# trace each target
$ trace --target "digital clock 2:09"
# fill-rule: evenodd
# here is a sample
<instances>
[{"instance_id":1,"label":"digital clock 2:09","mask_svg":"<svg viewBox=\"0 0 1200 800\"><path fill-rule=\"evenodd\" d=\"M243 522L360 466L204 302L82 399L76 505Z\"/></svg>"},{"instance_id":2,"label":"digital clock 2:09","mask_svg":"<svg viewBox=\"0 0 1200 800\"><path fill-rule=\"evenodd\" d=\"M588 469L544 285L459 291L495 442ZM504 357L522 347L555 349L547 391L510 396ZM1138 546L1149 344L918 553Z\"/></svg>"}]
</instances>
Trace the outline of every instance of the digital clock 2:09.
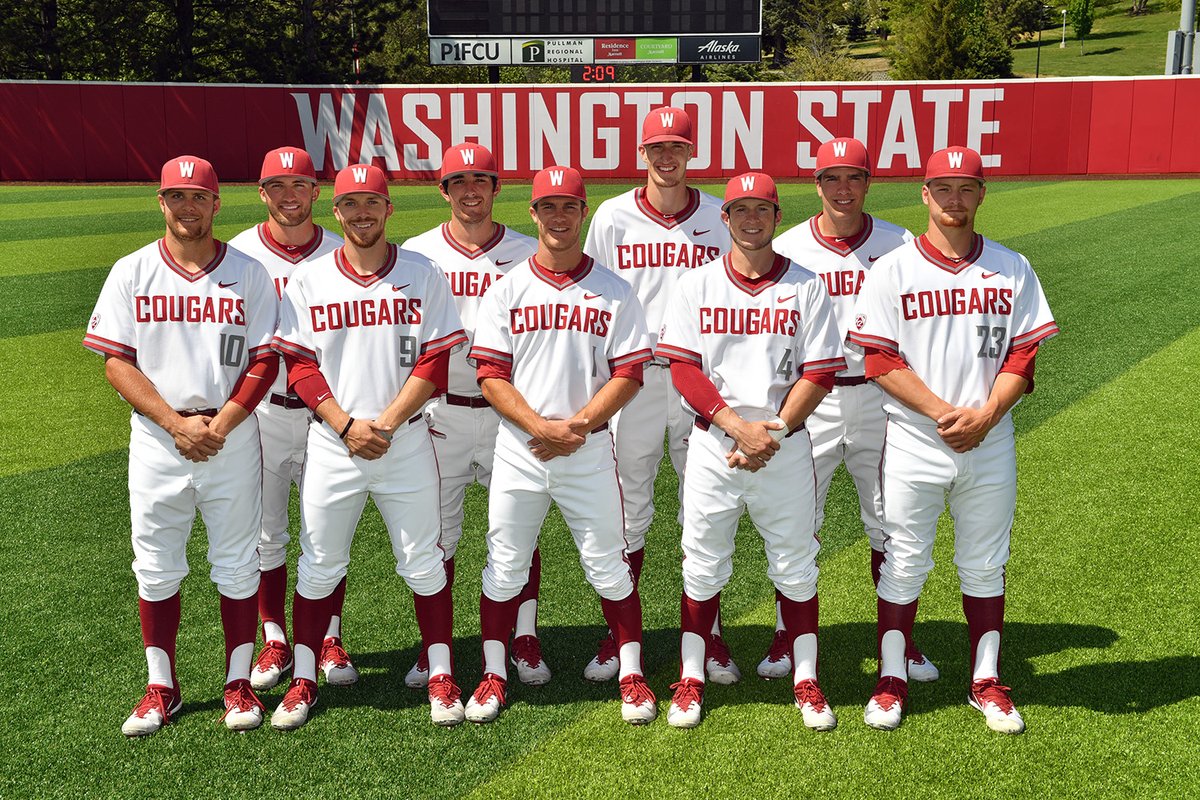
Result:
<instances>
[{"instance_id":1,"label":"digital clock 2:09","mask_svg":"<svg viewBox=\"0 0 1200 800\"><path fill-rule=\"evenodd\" d=\"M611 83L617 81L617 71L615 65L580 65L572 67L572 77L574 83Z\"/></svg>"}]
</instances>

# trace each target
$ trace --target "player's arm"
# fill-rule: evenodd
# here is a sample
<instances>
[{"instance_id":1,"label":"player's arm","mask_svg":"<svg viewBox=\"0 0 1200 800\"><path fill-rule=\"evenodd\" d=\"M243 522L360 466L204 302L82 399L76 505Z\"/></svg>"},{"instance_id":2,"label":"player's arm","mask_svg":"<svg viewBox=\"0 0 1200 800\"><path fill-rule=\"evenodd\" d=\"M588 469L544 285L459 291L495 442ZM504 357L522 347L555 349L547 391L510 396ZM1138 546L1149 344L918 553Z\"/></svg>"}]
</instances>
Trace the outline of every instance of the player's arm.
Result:
<instances>
[{"instance_id":1,"label":"player's arm","mask_svg":"<svg viewBox=\"0 0 1200 800\"><path fill-rule=\"evenodd\" d=\"M585 406L571 420L557 421L566 423L569 432L585 439L588 433L605 424L637 394L642 384L642 365L638 364L633 368L624 370L624 374L614 375L597 392ZM545 461L563 453L555 453L543 443L540 438L535 437L530 443L532 453L541 460Z\"/></svg>"},{"instance_id":2,"label":"player's arm","mask_svg":"<svg viewBox=\"0 0 1200 800\"><path fill-rule=\"evenodd\" d=\"M387 452L390 442L373 428L371 420L354 419L340 406L316 362L281 349L287 369L289 388L298 395L313 412L336 432L346 445L350 454L369 460L378 459Z\"/></svg>"},{"instance_id":3,"label":"player's arm","mask_svg":"<svg viewBox=\"0 0 1200 800\"><path fill-rule=\"evenodd\" d=\"M958 452L965 452L978 446L990 431L1015 405L1023 395L1032 391L1034 367L1038 345L1037 341L1026 345L1015 347L1008 353L995 380L987 401L981 409L958 407L937 419L939 433L948 446Z\"/></svg>"},{"instance_id":4,"label":"player's arm","mask_svg":"<svg viewBox=\"0 0 1200 800\"><path fill-rule=\"evenodd\" d=\"M480 387L485 398L500 415L531 436L528 443L531 448L541 448L543 452L539 459L545 461L560 455L570 455L581 447L590 428L587 419L574 418L570 420L548 420L533 410L523 396L510 381L502 377L485 376L484 368L481 361L480 374Z\"/></svg>"},{"instance_id":5,"label":"player's arm","mask_svg":"<svg viewBox=\"0 0 1200 800\"><path fill-rule=\"evenodd\" d=\"M900 355L892 351L874 347L864 346L866 379L874 381L890 395L907 407L935 421L940 417L952 410L953 406L933 393L919 376L914 373Z\"/></svg>"},{"instance_id":6,"label":"player's arm","mask_svg":"<svg viewBox=\"0 0 1200 800\"><path fill-rule=\"evenodd\" d=\"M450 350L446 349L438 352L424 355L420 358L396 397L375 421L373 426L377 431L385 432L387 439L398 428L419 412L422 406L436 393L445 391L448 381Z\"/></svg>"},{"instance_id":7,"label":"player's arm","mask_svg":"<svg viewBox=\"0 0 1200 800\"><path fill-rule=\"evenodd\" d=\"M210 429L225 437L249 416L266 395L278 374L279 364L278 354L270 350L266 350L251 362L235 384L229 398L210 423Z\"/></svg>"},{"instance_id":8,"label":"player's arm","mask_svg":"<svg viewBox=\"0 0 1200 800\"><path fill-rule=\"evenodd\" d=\"M801 426L833 388L836 370L815 370L803 374L790 389L779 412L779 417L783 422L786 431L791 431Z\"/></svg>"},{"instance_id":9,"label":"player's arm","mask_svg":"<svg viewBox=\"0 0 1200 800\"><path fill-rule=\"evenodd\" d=\"M183 417L168 405L151 382L133 362L119 356L107 355L105 359L105 372L107 380L121 396L125 398L138 413L146 417L171 435L180 454L192 462L204 462L219 452L225 441L225 437L209 428L210 417L199 416Z\"/></svg>"}]
</instances>

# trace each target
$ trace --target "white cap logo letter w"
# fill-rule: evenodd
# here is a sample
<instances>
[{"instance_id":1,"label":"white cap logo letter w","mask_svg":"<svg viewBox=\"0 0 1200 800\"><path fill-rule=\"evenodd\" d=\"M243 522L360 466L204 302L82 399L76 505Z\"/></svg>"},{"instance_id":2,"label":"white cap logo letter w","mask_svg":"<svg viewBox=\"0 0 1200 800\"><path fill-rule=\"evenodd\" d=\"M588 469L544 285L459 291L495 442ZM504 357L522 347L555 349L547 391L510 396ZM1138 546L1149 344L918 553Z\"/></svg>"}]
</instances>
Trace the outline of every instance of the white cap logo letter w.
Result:
<instances>
[{"instance_id":1,"label":"white cap logo letter w","mask_svg":"<svg viewBox=\"0 0 1200 800\"><path fill-rule=\"evenodd\" d=\"M356 167L352 169L352 174L356 183L362 184L366 183L368 171L366 167Z\"/></svg>"},{"instance_id":2,"label":"white cap logo letter w","mask_svg":"<svg viewBox=\"0 0 1200 800\"><path fill-rule=\"evenodd\" d=\"M178 164L181 178L192 178L194 174L195 162L189 161L180 161Z\"/></svg>"},{"instance_id":3,"label":"white cap logo letter w","mask_svg":"<svg viewBox=\"0 0 1200 800\"><path fill-rule=\"evenodd\" d=\"M847 143L843 141L833 142L833 149L834 153L837 158L845 158L847 151Z\"/></svg>"},{"instance_id":4,"label":"white cap logo letter w","mask_svg":"<svg viewBox=\"0 0 1200 800\"><path fill-rule=\"evenodd\" d=\"M473 166L475 158L475 150L467 148L461 151L463 163L468 166Z\"/></svg>"},{"instance_id":5,"label":"white cap logo letter w","mask_svg":"<svg viewBox=\"0 0 1200 800\"><path fill-rule=\"evenodd\" d=\"M294 164L294 153L290 151L286 151L279 154L282 168L291 169Z\"/></svg>"},{"instance_id":6,"label":"white cap logo letter w","mask_svg":"<svg viewBox=\"0 0 1200 800\"><path fill-rule=\"evenodd\" d=\"M964 154L960 151L947 153L947 157L949 166L954 169L962 169L963 161Z\"/></svg>"},{"instance_id":7,"label":"white cap logo letter w","mask_svg":"<svg viewBox=\"0 0 1200 800\"><path fill-rule=\"evenodd\" d=\"M750 191L754 190L755 180L755 175L746 175L741 177L741 184L743 191Z\"/></svg>"},{"instance_id":8,"label":"white cap logo letter w","mask_svg":"<svg viewBox=\"0 0 1200 800\"><path fill-rule=\"evenodd\" d=\"M673 113L660 113L660 121L663 128L671 128L673 125L673 120L674 118Z\"/></svg>"},{"instance_id":9,"label":"white cap logo letter w","mask_svg":"<svg viewBox=\"0 0 1200 800\"><path fill-rule=\"evenodd\" d=\"M564 182L564 172L560 170L553 170L549 172L550 182L552 186L562 186Z\"/></svg>"}]
</instances>

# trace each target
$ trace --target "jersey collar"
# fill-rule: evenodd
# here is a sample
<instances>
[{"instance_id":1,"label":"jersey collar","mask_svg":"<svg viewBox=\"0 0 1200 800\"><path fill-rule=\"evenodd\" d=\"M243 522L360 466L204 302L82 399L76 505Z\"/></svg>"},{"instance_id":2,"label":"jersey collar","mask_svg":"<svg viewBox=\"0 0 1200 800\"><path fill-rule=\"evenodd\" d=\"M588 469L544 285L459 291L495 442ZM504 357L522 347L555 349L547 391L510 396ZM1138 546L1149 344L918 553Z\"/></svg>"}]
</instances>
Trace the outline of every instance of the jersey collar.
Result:
<instances>
[{"instance_id":1,"label":"jersey collar","mask_svg":"<svg viewBox=\"0 0 1200 800\"><path fill-rule=\"evenodd\" d=\"M388 251L384 265L378 270L370 275L364 276L358 274L345 258L344 253L344 246L338 248L335 252L335 262L339 270L343 275L356 284L363 287L371 287L380 281L392 270L396 263L398 247L393 243L388 243Z\"/></svg>"},{"instance_id":2,"label":"jersey collar","mask_svg":"<svg viewBox=\"0 0 1200 800\"><path fill-rule=\"evenodd\" d=\"M579 282L590 273L594 264L594 259L584 254L577 266L565 272L555 272L539 264L536 259L536 255L530 257L529 261L533 275L546 283L560 290L564 289Z\"/></svg>"},{"instance_id":3,"label":"jersey collar","mask_svg":"<svg viewBox=\"0 0 1200 800\"><path fill-rule=\"evenodd\" d=\"M974 236L974 242L969 253L961 259L955 259L946 256L929 242L927 234L923 234L916 239L916 246L918 250L926 260L943 270L957 275L975 262L982 253L984 244L984 237L976 232Z\"/></svg>"},{"instance_id":4,"label":"jersey collar","mask_svg":"<svg viewBox=\"0 0 1200 800\"><path fill-rule=\"evenodd\" d=\"M777 253L771 268L766 275L759 278L753 279L743 275L733 268L730 254L726 254L722 260L727 275L736 288L752 296L756 296L776 284L779 279L786 273L791 263L789 259Z\"/></svg>"},{"instance_id":5,"label":"jersey collar","mask_svg":"<svg viewBox=\"0 0 1200 800\"><path fill-rule=\"evenodd\" d=\"M675 214L666 215L657 210L648 200L645 187L640 187L634 190L635 205L642 214L663 228L672 229L686 221L700 207L700 194L698 189L688 187L688 200L684 208Z\"/></svg>"},{"instance_id":6,"label":"jersey collar","mask_svg":"<svg viewBox=\"0 0 1200 800\"><path fill-rule=\"evenodd\" d=\"M810 229L814 240L823 247L844 257L849 255L869 239L873 229L873 219L869 214L863 213L863 228L856 234L847 238L828 237L821 233L818 222L823 212L809 219Z\"/></svg>"},{"instance_id":7,"label":"jersey collar","mask_svg":"<svg viewBox=\"0 0 1200 800\"><path fill-rule=\"evenodd\" d=\"M315 230L312 238L305 244L295 247L288 246L278 243L271 235L266 222L258 224L258 233L261 243L273 254L293 264L297 264L304 260L317 251L323 241L324 229L318 225L314 225Z\"/></svg>"},{"instance_id":8,"label":"jersey collar","mask_svg":"<svg viewBox=\"0 0 1200 800\"><path fill-rule=\"evenodd\" d=\"M190 272L176 261L165 244L165 238L158 240L158 249L163 262L174 272L190 282L196 282L208 275L220 265L227 252L227 244L214 239L215 253L211 261L198 271L194 273Z\"/></svg>"},{"instance_id":9,"label":"jersey collar","mask_svg":"<svg viewBox=\"0 0 1200 800\"><path fill-rule=\"evenodd\" d=\"M457 252L470 259L475 259L484 255L503 240L506 230L505 226L494 222L494 233L478 250L471 250L456 240L450 232L449 223L443 223L441 227L443 237L447 244Z\"/></svg>"}]
</instances>

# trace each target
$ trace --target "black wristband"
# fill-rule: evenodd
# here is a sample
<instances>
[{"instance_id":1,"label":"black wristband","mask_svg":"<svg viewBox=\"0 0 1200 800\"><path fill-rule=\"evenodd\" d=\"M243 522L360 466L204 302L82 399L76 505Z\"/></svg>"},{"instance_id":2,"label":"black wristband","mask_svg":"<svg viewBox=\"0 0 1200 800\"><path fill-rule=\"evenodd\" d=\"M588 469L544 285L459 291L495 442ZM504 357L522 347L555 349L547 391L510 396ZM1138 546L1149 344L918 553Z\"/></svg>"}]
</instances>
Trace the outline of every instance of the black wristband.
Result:
<instances>
[{"instance_id":1,"label":"black wristband","mask_svg":"<svg viewBox=\"0 0 1200 800\"><path fill-rule=\"evenodd\" d=\"M339 435L340 440L344 440L355 420L353 417L349 417L347 422L345 426Z\"/></svg>"}]
</instances>

